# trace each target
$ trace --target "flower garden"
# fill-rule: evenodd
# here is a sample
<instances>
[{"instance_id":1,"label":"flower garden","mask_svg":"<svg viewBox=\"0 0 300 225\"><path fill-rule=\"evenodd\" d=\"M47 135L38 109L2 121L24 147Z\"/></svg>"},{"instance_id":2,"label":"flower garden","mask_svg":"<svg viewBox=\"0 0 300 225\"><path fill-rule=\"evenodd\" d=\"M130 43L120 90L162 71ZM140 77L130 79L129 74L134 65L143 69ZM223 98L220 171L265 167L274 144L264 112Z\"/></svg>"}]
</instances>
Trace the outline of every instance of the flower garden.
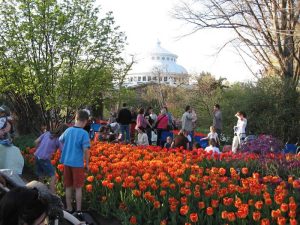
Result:
<instances>
[{"instance_id":1,"label":"flower garden","mask_svg":"<svg viewBox=\"0 0 300 225\"><path fill-rule=\"evenodd\" d=\"M256 154L252 152L233 155L231 152L213 155L200 149L189 151L178 149L168 151L155 146L141 147L117 144L93 143L91 148L90 169L86 176L85 195L85 201L89 207L94 209L104 216L117 218L125 224L214 224L300 224L300 210L298 205L300 201L300 156L277 153ZM57 167L58 186L62 185L62 175L63 167L59 162L59 150L54 156L52 163ZM34 149L28 149L24 151L24 156L28 163L32 163Z\"/></svg>"}]
</instances>

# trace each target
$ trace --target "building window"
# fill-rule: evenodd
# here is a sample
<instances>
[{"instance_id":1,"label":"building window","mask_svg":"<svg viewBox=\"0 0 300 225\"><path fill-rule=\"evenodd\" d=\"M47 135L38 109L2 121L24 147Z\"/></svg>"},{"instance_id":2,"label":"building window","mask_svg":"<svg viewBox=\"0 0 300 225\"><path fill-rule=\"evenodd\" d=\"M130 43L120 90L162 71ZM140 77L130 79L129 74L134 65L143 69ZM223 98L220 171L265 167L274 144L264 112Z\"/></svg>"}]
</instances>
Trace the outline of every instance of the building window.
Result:
<instances>
[{"instance_id":1,"label":"building window","mask_svg":"<svg viewBox=\"0 0 300 225\"><path fill-rule=\"evenodd\" d=\"M139 75L138 80L139 81L141 81L141 77Z\"/></svg>"},{"instance_id":2,"label":"building window","mask_svg":"<svg viewBox=\"0 0 300 225\"><path fill-rule=\"evenodd\" d=\"M143 81L146 81L146 76L143 76Z\"/></svg>"},{"instance_id":3,"label":"building window","mask_svg":"<svg viewBox=\"0 0 300 225\"><path fill-rule=\"evenodd\" d=\"M152 60L155 60L155 57L152 57Z\"/></svg>"},{"instance_id":4,"label":"building window","mask_svg":"<svg viewBox=\"0 0 300 225\"><path fill-rule=\"evenodd\" d=\"M162 57L162 60L165 60L165 57Z\"/></svg>"},{"instance_id":5,"label":"building window","mask_svg":"<svg viewBox=\"0 0 300 225\"><path fill-rule=\"evenodd\" d=\"M148 81L151 81L151 76L148 76Z\"/></svg>"},{"instance_id":6,"label":"building window","mask_svg":"<svg viewBox=\"0 0 300 225\"><path fill-rule=\"evenodd\" d=\"M161 58L159 57L155 58L158 60Z\"/></svg>"},{"instance_id":7,"label":"building window","mask_svg":"<svg viewBox=\"0 0 300 225\"><path fill-rule=\"evenodd\" d=\"M134 81L133 80L132 76L130 79L130 82Z\"/></svg>"},{"instance_id":8,"label":"building window","mask_svg":"<svg viewBox=\"0 0 300 225\"><path fill-rule=\"evenodd\" d=\"M160 77L159 80L162 81L162 77Z\"/></svg>"},{"instance_id":9,"label":"building window","mask_svg":"<svg viewBox=\"0 0 300 225\"><path fill-rule=\"evenodd\" d=\"M167 82L167 77L164 77L164 81Z\"/></svg>"},{"instance_id":10,"label":"building window","mask_svg":"<svg viewBox=\"0 0 300 225\"><path fill-rule=\"evenodd\" d=\"M156 82L157 78L156 76L152 78L154 79L152 80L155 80Z\"/></svg>"},{"instance_id":11,"label":"building window","mask_svg":"<svg viewBox=\"0 0 300 225\"><path fill-rule=\"evenodd\" d=\"M167 57L167 60L169 60L169 57Z\"/></svg>"}]
</instances>

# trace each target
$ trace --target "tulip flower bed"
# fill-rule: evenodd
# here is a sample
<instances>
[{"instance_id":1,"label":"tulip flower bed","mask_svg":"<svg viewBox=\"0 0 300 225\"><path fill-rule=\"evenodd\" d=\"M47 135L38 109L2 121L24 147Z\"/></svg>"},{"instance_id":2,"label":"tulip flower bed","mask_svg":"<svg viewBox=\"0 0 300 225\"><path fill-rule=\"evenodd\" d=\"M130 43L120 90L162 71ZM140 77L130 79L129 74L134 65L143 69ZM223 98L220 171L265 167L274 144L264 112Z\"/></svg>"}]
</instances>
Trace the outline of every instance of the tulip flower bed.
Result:
<instances>
[{"instance_id":1,"label":"tulip flower bed","mask_svg":"<svg viewBox=\"0 0 300 225\"><path fill-rule=\"evenodd\" d=\"M300 179L291 175L299 172L296 167L294 172L287 169L282 177L272 173L263 166L268 167L265 163L273 165L278 161L291 162L295 163L300 160L297 156L273 155L264 155L264 162L258 154L250 153L236 154L226 153L219 155L214 155L207 153L200 149L191 151L185 151L180 149L168 151L154 146L144 147L138 147L116 144L96 143L91 146L90 170L87 175L85 190L85 201L89 207L93 208L103 215L117 217L124 224L249 224L295 224L300 223L300 213L298 205L300 201ZM51 162L57 165L57 175L61 184L63 177L61 177L63 166L58 162L59 156L59 151Z\"/></svg>"}]
</instances>

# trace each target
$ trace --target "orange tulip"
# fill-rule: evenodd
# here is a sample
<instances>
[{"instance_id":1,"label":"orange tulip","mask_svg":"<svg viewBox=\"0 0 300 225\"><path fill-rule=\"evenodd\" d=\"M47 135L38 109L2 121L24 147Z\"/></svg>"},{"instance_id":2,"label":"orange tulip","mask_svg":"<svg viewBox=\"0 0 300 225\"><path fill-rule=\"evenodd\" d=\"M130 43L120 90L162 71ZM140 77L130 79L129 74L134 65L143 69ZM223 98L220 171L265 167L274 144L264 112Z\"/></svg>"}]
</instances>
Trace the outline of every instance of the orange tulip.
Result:
<instances>
[{"instance_id":1,"label":"orange tulip","mask_svg":"<svg viewBox=\"0 0 300 225\"><path fill-rule=\"evenodd\" d=\"M289 205L290 210L291 210L295 211L297 207L296 203L294 202L290 202Z\"/></svg>"},{"instance_id":2,"label":"orange tulip","mask_svg":"<svg viewBox=\"0 0 300 225\"><path fill-rule=\"evenodd\" d=\"M262 218L260 225L270 225L270 223L269 219L265 218L263 220Z\"/></svg>"},{"instance_id":3,"label":"orange tulip","mask_svg":"<svg viewBox=\"0 0 300 225\"><path fill-rule=\"evenodd\" d=\"M281 216L281 212L280 209L276 209L278 210L273 210L271 211L271 215L273 218L277 218Z\"/></svg>"},{"instance_id":4,"label":"orange tulip","mask_svg":"<svg viewBox=\"0 0 300 225\"><path fill-rule=\"evenodd\" d=\"M248 174L248 169L249 168L243 167L241 171L243 175L244 173L244 175Z\"/></svg>"},{"instance_id":5,"label":"orange tulip","mask_svg":"<svg viewBox=\"0 0 300 225\"><path fill-rule=\"evenodd\" d=\"M258 211L254 211L252 215L253 220L255 221L259 221L261 217L261 213Z\"/></svg>"},{"instance_id":6,"label":"orange tulip","mask_svg":"<svg viewBox=\"0 0 300 225\"><path fill-rule=\"evenodd\" d=\"M137 224L137 220L135 216L131 216L129 221L131 225L132 224Z\"/></svg>"},{"instance_id":7,"label":"orange tulip","mask_svg":"<svg viewBox=\"0 0 300 225\"><path fill-rule=\"evenodd\" d=\"M300 181L298 180L294 180L292 184L293 184L293 188L298 189L300 189Z\"/></svg>"},{"instance_id":8,"label":"orange tulip","mask_svg":"<svg viewBox=\"0 0 300 225\"><path fill-rule=\"evenodd\" d=\"M280 210L283 212L287 212L288 210L288 204L284 203L282 203L280 207Z\"/></svg>"},{"instance_id":9,"label":"orange tulip","mask_svg":"<svg viewBox=\"0 0 300 225\"><path fill-rule=\"evenodd\" d=\"M261 209L262 208L264 204L263 201L259 201L255 202L255 205L254 205L256 209Z\"/></svg>"},{"instance_id":10,"label":"orange tulip","mask_svg":"<svg viewBox=\"0 0 300 225\"><path fill-rule=\"evenodd\" d=\"M259 175L260 177L259 173L253 173L252 176L254 179L259 179Z\"/></svg>"},{"instance_id":11,"label":"orange tulip","mask_svg":"<svg viewBox=\"0 0 300 225\"><path fill-rule=\"evenodd\" d=\"M196 213L191 213L190 216L190 220L194 223L198 221L198 214Z\"/></svg>"},{"instance_id":12,"label":"orange tulip","mask_svg":"<svg viewBox=\"0 0 300 225\"><path fill-rule=\"evenodd\" d=\"M211 202L211 204L213 208L217 208L219 204L219 200L216 200L212 199Z\"/></svg>"},{"instance_id":13,"label":"orange tulip","mask_svg":"<svg viewBox=\"0 0 300 225\"><path fill-rule=\"evenodd\" d=\"M286 219L283 217L281 216L277 218L277 224L280 225L285 225L286 223Z\"/></svg>"},{"instance_id":14,"label":"orange tulip","mask_svg":"<svg viewBox=\"0 0 300 225\"><path fill-rule=\"evenodd\" d=\"M236 216L235 216L234 212L229 212L227 215L227 217L228 221L232 222L236 220Z\"/></svg>"},{"instance_id":15,"label":"orange tulip","mask_svg":"<svg viewBox=\"0 0 300 225\"><path fill-rule=\"evenodd\" d=\"M212 207L207 207L206 211L207 215L211 216L212 214L213 216L214 211Z\"/></svg>"},{"instance_id":16,"label":"orange tulip","mask_svg":"<svg viewBox=\"0 0 300 225\"><path fill-rule=\"evenodd\" d=\"M227 197L223 198L223 203L225 206L229 206L232 205L233 201L233 198L232 198Z\"/></svg>"},{"instance_id":17,"label":"orange tulip","mask_svg":"<svg viewBox=\"0 0 300 225\"><path fill-rule=\"evenodd\" d=\"M86 191L88 192L92 192L93 188L94 187L90 184L86 185Z\"/></svg>"},{"instance_id":18,"label":"orange tulip","mask_svg":"<svg viewBox=\"0 0 300 225\"><path fill-rule=\"evenodd\" d=\"M174 203L170 205L170 210L171 212L175 212L177 209L177 204L174 204Z\"/></svg>"},{"instance_id":19,"label":"orange tulip","mask_svg":"<svg viewBox=\"0 0 300 225\"><path fill-rule=\"evenodd\" d=\"M59 164L58 166L57 164L57 169L62 172L63 172L64 168L64 165L63 164Z\"/></svg>"},{"instance_id":20,"label":"orange tulip","mask_svg":"<svg viewBox=\"0 0 300 225\"><path fill-rule=\"evenodd\" d=\"M161 190L160 192L160 196L164 197L167 193L165 190Z\"/></svg>"},{"instance_id":21,"label":"orange tulip","mask_svg":"<svg viewBox=\"0 0 300 225\"><path fill-rule=\"evenodd\" d=\"M141 191L136 189L132 191L132 194L136 197L140 197L141 195Z\"/></svg>"},{"instance_id":22,"label":"orange tulip","mask_svg":"<svg viewBox=\"0 0 300 225\"><path fill-rule=\"evenodd\" d=\"M267 205L271 205L272 203L272 199L271 198L267 198L266 200L265 198L265 204Z\"/></svg>"},{"instance_id":23,"label":"orange tulip","mask_svg":"<svg viewBox=\"0 0 300 225\"><path fill-rule=\"evenodd\" d=\"M222 211L221 216L221 218L225 220L226 218L227 220L228 212L226 211Z\"/></svg>"},{"instance_id":24,"label":"orange tulip","mask_svg":"<svg viewBox=\"0 0 300 225\"><path fill-rule=\"evenodd\" d=\"M161 203L159 201L154 201L154 208L158 209L159 207L160 209Z\"/></svg>"},{"instance_id":25,"label":"orange tulip","mask_svg":"<svg viewBox=\"0 0 300 225\"><path fill-rule=\"evenodd\" d=\"M89 176L85 179L89 182L90 182L90 183L94 181L94 176Z\"/></svg>"},{"instance_id":26,"label":"orange tulip","mask_svg":"<svg viewBox=\"0 0 300 225\"><path fill-rule=\"evenodd\" d=\"M297 225L297 220L295 219L291 219L289 220L290 224L291 225Z\"/></svg>"},{"instance_id":27,"label":"orange tulip","mask_svg":"<svg viewBox=\"0 0 300 225\"><path fill-rule=\"evenodd\" d=\"M226 169L222 168L219 169L219 173L222 177L223 176L226 174Z\"/></svg>"},{"instance_id":28,"label":"orange tulip","mask_svg":"<svg viewBox=\"0 0 300 225\"><path fill-rule=\"evenodd\" d=\"M200 209L204 209L205 207L205 202L201 201L199 203L198 201L198 206Z\"/></svg>"},{"instance_id":29,"label":"orange tulip","mask_svg":"<svg viewBox=\"0 0 300 225\"><path fill-rule=\"evenodd\" d=\"M189 210L189 206L185 205L181 207L180 210L180 214L182 215L186 215L187 214Z\"/></svg>"},{"instance_id":30,"label":"orange tulip","mask_svg":"<svg viewBox=\"0 0 300 225\"><path fill-rule=\"evenodd\" d=\"M180 200L182 205L187 205L188 199L186 196L183 196L183 198L182 196Z\"/></svg>"},{"instance_id":31,"label":"orange tulip","mask_svg":"<svg viewBox=\"0 0 300 225\"><path fill-rule=\"evenodd\" d=\"M292 184L294 180L292 176L289 176L288 179L288 183L291 184Z\"/></svg>"},{"instance_id":32,"label":"orange tulip","mask_svg":"<svg viewBox=\"0 0 300 225\"><path fill-rule=\"evenodd\" d=\"M296 218L296 211L294 210L290 210L289 213L289 217L292 218Z\"/></svg>"}]
</instances>

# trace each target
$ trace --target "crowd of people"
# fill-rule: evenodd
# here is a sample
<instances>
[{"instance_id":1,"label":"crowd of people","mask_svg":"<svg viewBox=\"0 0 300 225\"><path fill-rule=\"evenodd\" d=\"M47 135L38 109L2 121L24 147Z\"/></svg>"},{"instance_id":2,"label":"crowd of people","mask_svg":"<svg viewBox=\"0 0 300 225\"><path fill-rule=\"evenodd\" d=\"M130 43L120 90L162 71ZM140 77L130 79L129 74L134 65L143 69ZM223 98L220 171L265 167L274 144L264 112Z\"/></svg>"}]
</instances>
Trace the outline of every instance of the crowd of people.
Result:
<instances>
[{"instance_id":1,"label":"crowd of people","mask_svg":"<svg viewBox=\"0 0 300 225\"><path fill-rule=\"evenodd\" d=\"M63 174L66 197L66 210L70 212L76 212L80 213L82 200L82 188L84 184L85 176L85 170L89 168L89 158L90 138L87 127L90 114L85 110L79 110L76 114L74 126L69 127L63 124L53 131L45 131L35 141L36 147L35 158L36 168L36 172L41 180L45 177L50 177L50 189L54 194L56 181L55 174L55 169L51 163L51 159L55 150L59 148L62 152L60 161L64 166L64 170ZM162 107L158 116L150 106L147 109L141 108L136 112L133 108L129 109L125 103L118 113L112 112L107 125L102 126L99 131L99 141L118 142L134 144L144 146L155 144L153 136L157 136L156 141L156 145L169 149L174 148L194 149L200 147L198 143L194 141L194 133L196 128L197 116L194 110L187 105L181 118L180 130L178 134L173 138L169 136L163 139L162 135L164 131L169 131L177 128L178 124L174 124L174 119L167 107ZM215 105L213 112L213 123L207 136L201 139L209 141L209 145L204 150L219 153L220 140L219 136L222 131L222 113L219 105ZM236 152L238 146L246 135L245 131L247 124L246 113L239 112L235 115L238 119L237 125L234 128L234 135L232 151ZM1 112L1 106L0 108L0 131L0 141L6 144L9 137L7 128L9 123L8 115ZM72 208L73 192L75 192L76 208ZM35 220L43 219L45 215L41 214ZM2 213L1 204L5 204L3 199L0 205L0 213Z\"/></svg>"},{"instance_id":2,"label":"crowd of people","mask_svg":"<svg viewBox=\"0 0 300 225\"><path fill-rule=\"evenodd\" d=\"M180 121L181 123L176 123L171 113L169 112L167 107L162 107L158 116L155 114L152 107L148 107L146 110L140 107L137 111L132 108L130 110L125 102L118 113L112 110L111 115L106 126L102 126L99 131L99 140L101 141L129 143L143 146L155 144L158 146L169 148L177 148L192 149L202 147L194 139L194 133L196 128L197 116L194 110L188 105L185 109ZM222 113L220 109L220 105L216 104L213 110L213 116L212 125L210 128L210 132L206 137L201 139L201 141L214 139L213 145L220 147L220 136L222 132ZM235 152L245 135L245 130L247 123L245 113L239 111L236 115L238 118L238 122L234 132L235 136L232 151ZM162 138L162 133L168 131L180 128L179 134L175 136L174 139L170 136Z\"/></svg>"},{"instance_id":3,"label":"crowd of people","mask_svg":"<svg viewBox=\"0 0 300 225\"><path fill-rule=\"evenodd\" d=\"M176 123L171 113L169 112L167 107L162 107L158 116L156 115L152 107L144 108L140 108L136 111L133 107L129 109L125 102L122 107L118 112L112 111L107 125L100 128L99 133L99 141L118 142L145 146L155 144L158 146L169 148L176 148L193 149L201 147L194 139L194 133L196 128L197 116L194 110L188 105L185 109L180 121L180 124ZM206 150L211 151L211 146L216 147L214 152L221 152L216 150L216 149L220 147L220 136L222 132L222 124L223 122L221 109L219 104L215 104L213 110L212 126L210 126L210 131L207 136L199 140L206 140L210 143ZM232 152L236 153L238 147L246 136L246 129L247 123L246 114L243 112L237 112L235 116L238 118L237 124L234 128L234 135L232 147ZM175 129L181 128L178 134L173 138L170 136L162 138L163 132L169 131Z\"/></svg>"}]
</instances>

